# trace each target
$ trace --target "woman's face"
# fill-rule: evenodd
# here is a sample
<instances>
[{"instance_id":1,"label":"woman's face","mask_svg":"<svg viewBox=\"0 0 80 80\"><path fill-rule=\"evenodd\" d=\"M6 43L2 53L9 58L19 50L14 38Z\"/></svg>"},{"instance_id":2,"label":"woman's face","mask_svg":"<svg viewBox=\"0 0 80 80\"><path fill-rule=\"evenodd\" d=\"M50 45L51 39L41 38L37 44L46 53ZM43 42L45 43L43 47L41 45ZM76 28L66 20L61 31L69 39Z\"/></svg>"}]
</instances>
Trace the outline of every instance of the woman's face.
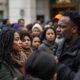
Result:
<instances>
[{"instance_id":1,"label":"woman's face","mask_svg":"<svg viewBox=\"0 0 80 80\"><path fill-rule=\"evenodd\" d=\"M38 28L34 28L32 32L32 34L38 36L40 34L40 30Z\"/></svg>"},{"instance_id":2,"label":"woman's face","mask_svg":"<svg viewBox=\"0 0 80 80\"><path fill-rule=\"evenodd\" d=\"M14 35L13 48L13 50L18 51L20 51L22 47L21 48L22 43L20 39L20 37L19 33L15 32Z\"/></svg>"},{"instance_id":3,"label":"woman's face","mask_svg":"<svg viewBox=\"0 0 80 80\"><path fill-rule=\"evenodd\" d=\"M29 49L31 46L31 41L29 37L27 36L26 35L22 41L22 48L25 49Z\"/></svg>"},{"instance_id":4,"label":"woman's face","mask_svg":"<svg viewBox=\"0 0 80 80\"><path fill-rule=\"evenodd\" d=\"M55 34L54 30L50 29L49 28L46 32L46 40L49 42L53 42L55 39Z\"/></svg>"},{"instance_id":5,"label":"woman's face","mask_svg":"<svg viewBox=\"0 0 80 80\"><path fill-rule=\"evenodd\" d=\"M34 37L33 41L32 42L32 46L36 48L38 48L40 45L40 39L38 37Z\"/></svg>"}]
</instances>

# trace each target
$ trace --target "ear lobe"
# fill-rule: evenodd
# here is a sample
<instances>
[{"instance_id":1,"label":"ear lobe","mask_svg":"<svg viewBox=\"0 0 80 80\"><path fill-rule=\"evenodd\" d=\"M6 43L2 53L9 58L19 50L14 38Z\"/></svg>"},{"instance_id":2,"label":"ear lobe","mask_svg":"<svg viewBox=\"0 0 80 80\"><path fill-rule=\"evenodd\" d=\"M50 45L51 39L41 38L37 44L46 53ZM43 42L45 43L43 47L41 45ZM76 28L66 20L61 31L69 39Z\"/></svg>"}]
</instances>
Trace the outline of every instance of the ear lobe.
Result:
<instances>
[{"instance_id":1,"label":"ear lobe","mask_svg":"<svg viewBox=\"0 0 80 80\"><path fill-rule=\"evenodd\" d=\"M73 27L72 29L72 33L76 33L77 31L77 27Z\"/></svg>"}]
</instances>

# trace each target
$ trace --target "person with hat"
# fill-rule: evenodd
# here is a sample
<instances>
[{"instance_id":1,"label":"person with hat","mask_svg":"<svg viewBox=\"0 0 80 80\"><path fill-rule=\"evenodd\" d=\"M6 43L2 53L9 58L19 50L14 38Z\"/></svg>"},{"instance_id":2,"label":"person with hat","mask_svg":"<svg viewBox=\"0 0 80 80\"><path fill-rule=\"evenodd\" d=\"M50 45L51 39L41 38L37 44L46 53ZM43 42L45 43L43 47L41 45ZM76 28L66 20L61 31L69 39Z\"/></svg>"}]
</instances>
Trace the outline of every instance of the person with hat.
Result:
<instances>
[{"instance_id":1,"label":"person with hat","mask_svg":"<svg viewBox=\"0 0 80 80\"><path fill-rule=\"evenodd\" d=\"M36 35L37 36L41 35L40 34L43 30L41 25L37 23L33 25L32 30L32 35L35 36Z\"/></svg>"}]
</instances>

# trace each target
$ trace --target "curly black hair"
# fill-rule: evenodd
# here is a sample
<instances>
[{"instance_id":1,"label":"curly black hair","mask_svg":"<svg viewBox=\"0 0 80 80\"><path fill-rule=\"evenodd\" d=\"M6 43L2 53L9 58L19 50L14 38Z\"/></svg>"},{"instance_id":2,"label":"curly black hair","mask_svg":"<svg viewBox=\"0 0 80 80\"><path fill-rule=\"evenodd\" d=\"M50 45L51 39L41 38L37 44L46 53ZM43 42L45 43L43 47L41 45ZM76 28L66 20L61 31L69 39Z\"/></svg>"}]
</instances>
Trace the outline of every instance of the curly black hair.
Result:
<instances>
[{"instance_id":1,"label":"curly black hair","mask_svg":"<svg viewBox=\"0 0 80 80\"><path fill-rule=\"evenodd\" d=\"M20 38L23 42L24 37L27 36L30 38L30 39L32 43L32 37L28 32L24 32L20 31L19 34L20 34Z\"/></svg>"}]
</instances>

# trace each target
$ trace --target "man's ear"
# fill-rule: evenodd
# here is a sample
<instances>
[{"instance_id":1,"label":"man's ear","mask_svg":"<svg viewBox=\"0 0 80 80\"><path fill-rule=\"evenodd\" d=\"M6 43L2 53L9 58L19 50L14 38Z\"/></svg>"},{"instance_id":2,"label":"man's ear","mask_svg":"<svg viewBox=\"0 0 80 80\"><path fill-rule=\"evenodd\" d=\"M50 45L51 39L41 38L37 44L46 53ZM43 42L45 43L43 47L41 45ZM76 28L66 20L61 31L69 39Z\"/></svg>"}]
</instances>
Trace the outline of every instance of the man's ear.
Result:
<instances>
[{"instance_id":1,"label":"man's ear","mask_svg":"<svg viewBox=\"0 0 80 80\"><path fill-rule=\"evenodd\" d=\"M77 26L73 26L72 29L72 33L74 33L72 34L77 33L78 29L77 30Z\"/></svg>"}]
</instances>

